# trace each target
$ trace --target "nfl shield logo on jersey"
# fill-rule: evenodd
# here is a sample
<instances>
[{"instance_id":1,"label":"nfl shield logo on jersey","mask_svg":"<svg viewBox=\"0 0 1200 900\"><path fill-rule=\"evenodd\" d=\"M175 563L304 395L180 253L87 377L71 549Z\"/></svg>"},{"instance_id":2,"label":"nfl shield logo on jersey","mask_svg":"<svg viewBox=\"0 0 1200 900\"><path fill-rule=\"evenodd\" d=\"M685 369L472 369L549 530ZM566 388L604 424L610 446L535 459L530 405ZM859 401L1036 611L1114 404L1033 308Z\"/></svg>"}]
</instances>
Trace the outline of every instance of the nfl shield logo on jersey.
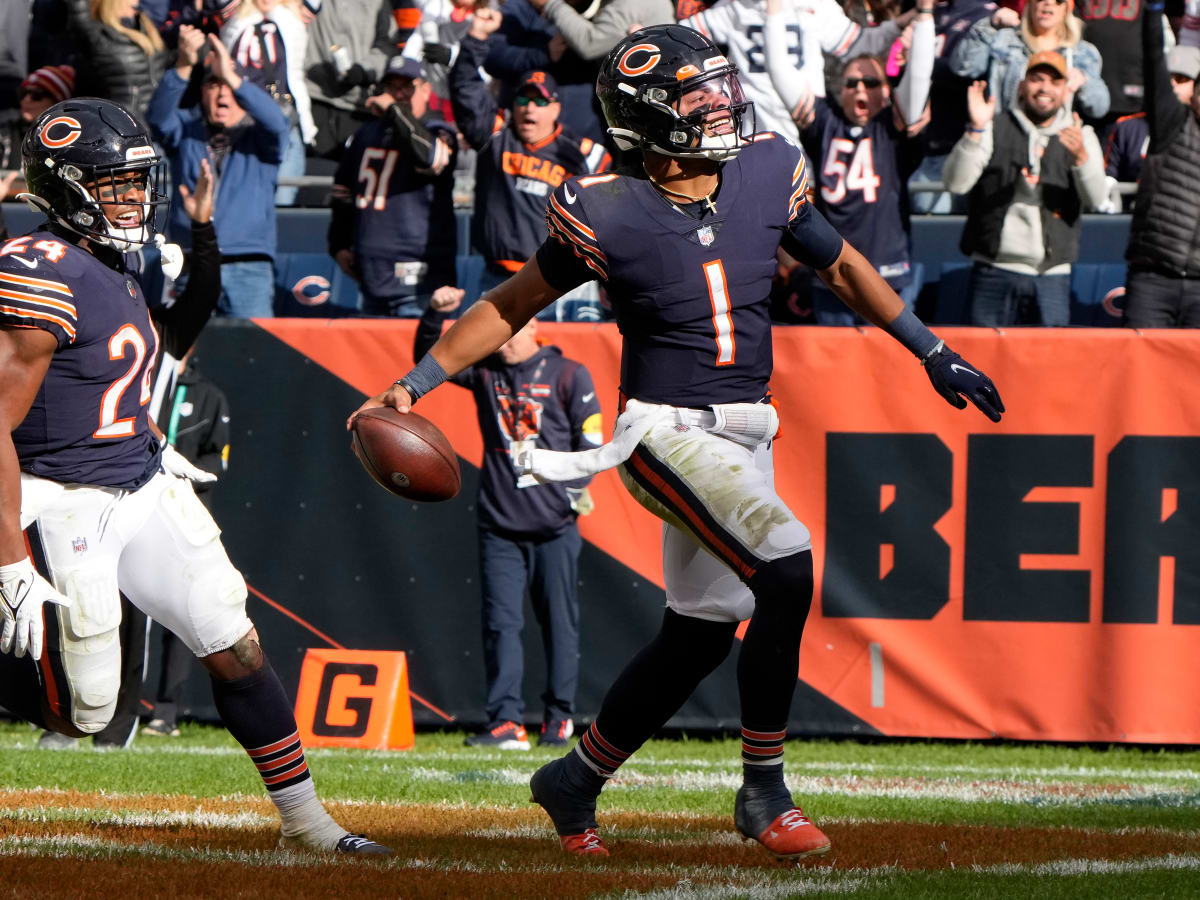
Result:
<instances>
[{"instance_id":1,"label":"nfl shield logo on jersey","mask_svg":"<svg viewBox=\"0 0 1200 900\"><path fill-rule=\"evenodd\" d=\"M715 236L712 228L706 225L698 229L696 233L698 239L702 245L707 246L713 243Z\"/></svg>"},{"instance_id":2,"label":"nfl shield logo on jersey","mask_svg":"<svg viewBox=\"0 0 1200 900\"><path fill-rule=\"evenodd\" d=\"M87 551L87 540L83 537L77 537L72 540L72 548L75 553L82 553Z\"/></svg>"}]
</instances>

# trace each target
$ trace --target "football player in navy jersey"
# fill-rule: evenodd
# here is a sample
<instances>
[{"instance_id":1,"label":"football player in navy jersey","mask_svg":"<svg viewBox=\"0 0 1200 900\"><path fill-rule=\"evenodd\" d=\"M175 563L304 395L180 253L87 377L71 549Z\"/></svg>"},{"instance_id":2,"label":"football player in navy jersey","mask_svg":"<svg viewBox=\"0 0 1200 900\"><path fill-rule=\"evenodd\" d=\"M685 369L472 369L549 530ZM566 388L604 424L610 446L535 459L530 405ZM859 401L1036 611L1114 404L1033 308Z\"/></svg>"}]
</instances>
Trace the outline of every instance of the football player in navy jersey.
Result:
<instances>
[{"instance_id":1,"label":"football player in navy jersey","mask_svg":"<svg viewBox=\"0 0 1200 900\"><path fill-rule=\"evenodd\" d=\"M518 468L544 480L567 480L619 464L621 479L636 500L664 521L663 552L667 607L659 634L627 664L610 689L597 717L572 751L535 772L531 794L550 816L568 853L607 855L595 821L596 800L606 779L675 713L701 681L727 657L739 622L749 618L738 663L744 782L735 799L736 829L782 858L824 853L830 842L794 803L783 779L783 745L797 673L799 645L814 586L809 532L774 491L770 449L779 421L767 399L772 363L768 297L779 247L811 266L852 309L893 335L922 361L935 388L958 409L971 401L995 422L1005 409L991 380L950 350L916 319L864 258L838 235L808 201L802 151L771 132L754 134L752 109L742 96L735 69L709 39L681 25L661 25L638 31L616 45L601 66L596 88L614 140L623 151L640 151L641 165L627 171L570 178L553 191L547 213L549 238L520 272L476 302L409 373L359 409L388 405L402 412L439 383L490 353L559 294L592 277L605 281L623 341L620 415L610 445L571 455L538 450L517 454Z\"/></svg>"},{"instance_id":2,"label":"football player in navy jersey","mask_svg":"<svg viewBox=\"0 0 1200 900\"><path fill-rule=\"evenodd\" d=\"M0 490L0 705L38 725L75 738L101 731L114 711L120 679L120 593L181 638L209 671L216 708L230 732L246 748L282 818L282 845L339 852L388 854L388 849L347 831L330 818L316 796L287 695L261 649L257 632L245 613L246 585L221 546L219 530L190 485L203 474L168 446L147 413L159 340L127 254L154 241L156 215L165 203L163 168L144 126L115 102L80 97L51 106L30 128L23 147L24 198L49 220L0 248Z\"/></svg>"}]
</instances>

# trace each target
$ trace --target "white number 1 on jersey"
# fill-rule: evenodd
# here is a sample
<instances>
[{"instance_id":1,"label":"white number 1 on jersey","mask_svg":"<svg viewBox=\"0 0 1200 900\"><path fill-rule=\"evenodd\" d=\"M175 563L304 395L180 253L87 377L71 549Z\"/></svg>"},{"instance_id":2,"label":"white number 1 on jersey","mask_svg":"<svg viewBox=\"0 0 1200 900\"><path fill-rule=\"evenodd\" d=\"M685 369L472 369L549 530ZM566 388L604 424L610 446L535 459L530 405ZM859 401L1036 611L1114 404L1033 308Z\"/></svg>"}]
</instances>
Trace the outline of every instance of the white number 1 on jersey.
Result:
<instances>
[{"instance_id":1,"label":"white number 1 on jersey","mask_svg":"<svg viewBox=\"0 0 1200 900\"><path fill-rule=\"evenodd\" d=\"M731 303L728 295L726 279L721 259L717 259L703 265L712 306L717 350L716 362L717 366L733 364L735 353L734 328L731 316Z\"/></svg>"}]
</instances>

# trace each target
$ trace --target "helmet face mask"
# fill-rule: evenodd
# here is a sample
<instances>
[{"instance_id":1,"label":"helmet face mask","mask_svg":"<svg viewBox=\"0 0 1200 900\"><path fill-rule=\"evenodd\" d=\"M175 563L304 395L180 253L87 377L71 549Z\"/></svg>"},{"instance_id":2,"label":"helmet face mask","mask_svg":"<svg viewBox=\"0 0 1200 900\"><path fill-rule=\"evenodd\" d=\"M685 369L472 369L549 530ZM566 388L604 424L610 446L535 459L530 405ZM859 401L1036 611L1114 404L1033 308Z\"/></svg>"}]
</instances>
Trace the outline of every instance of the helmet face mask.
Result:
<instances>
[{"instance_id":1,"label":"helmet face mask","mask_svg":"<svg viewBox=\"0 0 1200 900\"><path fill-rule=\"evenodd\" d=\"M154 242L158 212L167 205L165 167L151 143L147 130L118 104L93 98L77 98L54 105L39 117L27 133L23 147L23 170L29 191L21 197L66 228L94 242L125 253Z\"/></svg>"},{"instance_id":2,"label":"helmet face mask","mask_svg":"<svg viewBox=\"0 0 1200 900\"><path fill-rule=\"evenodd\" d=\"M601 66L596 88L615 142L622 150L643 149L679 158L732 159L754 134L753 105L744 98L735 68L706 37L682 25L655 26L632 34L614 48Z\"/></svg>"}]
</instances>

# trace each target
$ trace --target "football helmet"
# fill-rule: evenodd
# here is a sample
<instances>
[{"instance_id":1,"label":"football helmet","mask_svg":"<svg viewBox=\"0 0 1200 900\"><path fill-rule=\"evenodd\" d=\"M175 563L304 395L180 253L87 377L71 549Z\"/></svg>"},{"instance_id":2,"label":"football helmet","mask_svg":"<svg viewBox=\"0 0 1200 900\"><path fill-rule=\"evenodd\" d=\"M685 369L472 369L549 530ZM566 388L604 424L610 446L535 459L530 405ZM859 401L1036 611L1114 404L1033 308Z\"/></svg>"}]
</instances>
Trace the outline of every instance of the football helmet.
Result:
<instances>
[{"instance_id":1,"label":"football helmet","mask_svg":"<svg viewBox=\"0 0 1200 900\"><path fill-rule=\"evenodd\" d=\"M754 134L753 104L745 99L735 69L713 42L695 30L676 24L649 26L626 37L613 48L601 64L595 88L616 145L622 150L647 149L673 157L724 160L733 158Z\"/></svg>"},{"instance_id":2,"label":"football helmet","mask_svg":"<svg viewBox=\"0 0 1200 900\"><path fill-rule=\"evenodd\" d=\"M44 112L27 131L22 148L22 169L29 190L19 197L48 215L53 220L88 239L126 253L154 241L157 213L167 205L165 166L151 142L147 129L119 104L103 99L83 97L59 102Z\"/></svg>"}]
</instances>

